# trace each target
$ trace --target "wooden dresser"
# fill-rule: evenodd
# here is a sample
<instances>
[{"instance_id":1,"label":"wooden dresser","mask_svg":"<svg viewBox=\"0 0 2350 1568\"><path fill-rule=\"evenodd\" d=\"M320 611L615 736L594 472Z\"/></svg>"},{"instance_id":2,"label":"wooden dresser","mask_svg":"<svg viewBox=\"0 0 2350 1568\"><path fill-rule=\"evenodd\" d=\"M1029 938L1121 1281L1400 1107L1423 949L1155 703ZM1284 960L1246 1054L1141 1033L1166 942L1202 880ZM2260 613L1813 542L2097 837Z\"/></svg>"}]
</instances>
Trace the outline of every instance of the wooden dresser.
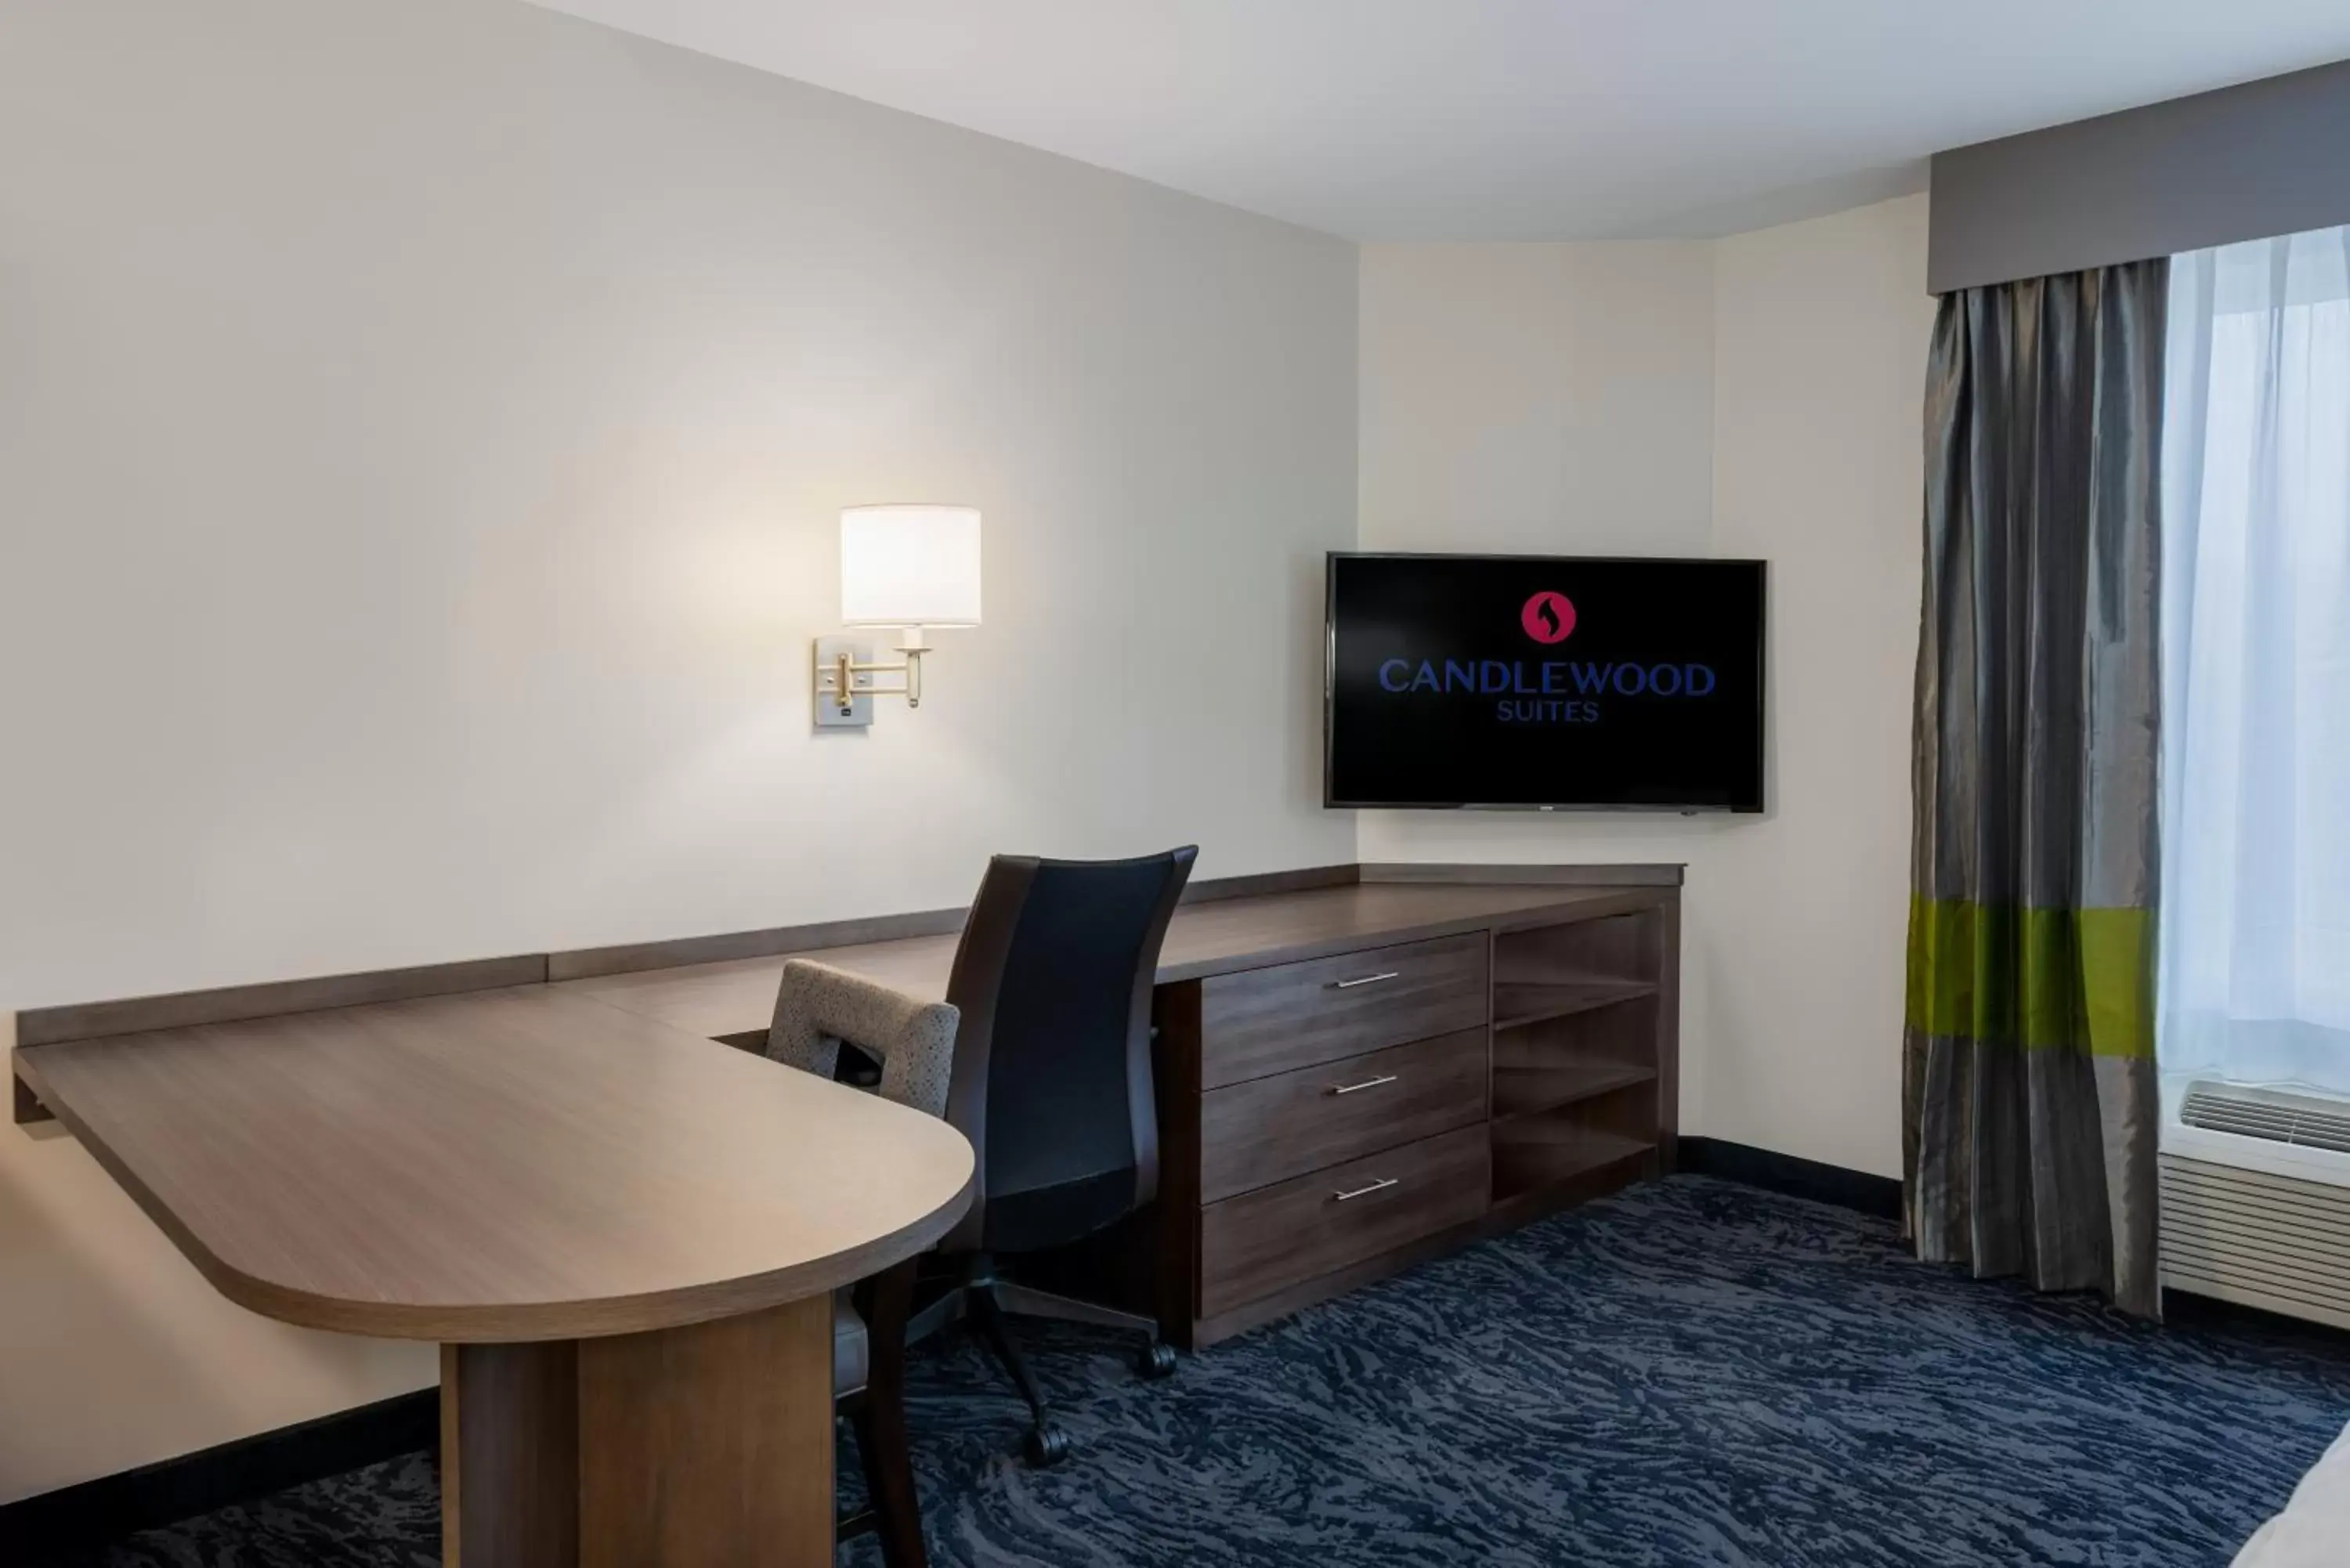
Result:
<instances>
[{"instance_id":1,"label":"wooden dresser","mask_svg":"<svg viewBox=\"0 0 2350 1568\"><path fill-rule=\"evenodd\" d=\"M1162 1168L1156 1272L1161 1327L1186 1346L1210 1343L1451 1248L1672 1168L1677 1078L1678 888L1628 889L1570 916L1535 910L1479 929L1160 984L1155 1001Z\"/></svg>"}]
</instances>

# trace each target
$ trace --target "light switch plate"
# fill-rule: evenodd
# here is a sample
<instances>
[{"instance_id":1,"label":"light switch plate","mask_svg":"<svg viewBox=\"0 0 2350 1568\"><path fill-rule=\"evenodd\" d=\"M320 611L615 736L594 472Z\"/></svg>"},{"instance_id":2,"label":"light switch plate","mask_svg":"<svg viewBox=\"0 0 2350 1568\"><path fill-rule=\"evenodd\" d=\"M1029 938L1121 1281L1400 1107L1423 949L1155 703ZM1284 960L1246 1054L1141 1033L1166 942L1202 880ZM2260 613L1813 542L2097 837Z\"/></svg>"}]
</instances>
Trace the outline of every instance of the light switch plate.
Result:
<instances>
[{"instance_id":1,"label":"light switch plate","mask_svg":"<svg viewBox=\"0 0 2350 1568\"><path fill-rule=\"evenodd\" d=\"M872 672L856 673L852 678L853 695L847 713L828 691L813 693L815 728L848 728L869 727L873 722ZM814 668L819 673L828 672L842 653L847 653L853 663L868 664L874 662L873 645L838 635L815 639Z\"/></svg>"}]
</instances>

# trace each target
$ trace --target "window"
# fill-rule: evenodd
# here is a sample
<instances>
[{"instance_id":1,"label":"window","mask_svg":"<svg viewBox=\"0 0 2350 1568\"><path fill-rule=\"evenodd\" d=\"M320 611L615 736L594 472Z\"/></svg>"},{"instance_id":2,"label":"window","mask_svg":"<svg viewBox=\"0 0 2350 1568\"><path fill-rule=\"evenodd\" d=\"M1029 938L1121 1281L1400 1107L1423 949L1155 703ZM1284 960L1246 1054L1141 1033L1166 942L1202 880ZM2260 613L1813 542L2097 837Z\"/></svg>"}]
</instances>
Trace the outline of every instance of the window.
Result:
<instances>
[{"instance_id":1,"label":"window","mask_svg":"<svg viewBox=\"0 0 2350 1568\"><path fill-rule=\"evenodd\" d=\"M2350 1091L2350 228L2221 247L2173 260L2164 431L2164 885L2162 900L2161 1051L2165 1071Z\"/></svg>"}]
</instances>

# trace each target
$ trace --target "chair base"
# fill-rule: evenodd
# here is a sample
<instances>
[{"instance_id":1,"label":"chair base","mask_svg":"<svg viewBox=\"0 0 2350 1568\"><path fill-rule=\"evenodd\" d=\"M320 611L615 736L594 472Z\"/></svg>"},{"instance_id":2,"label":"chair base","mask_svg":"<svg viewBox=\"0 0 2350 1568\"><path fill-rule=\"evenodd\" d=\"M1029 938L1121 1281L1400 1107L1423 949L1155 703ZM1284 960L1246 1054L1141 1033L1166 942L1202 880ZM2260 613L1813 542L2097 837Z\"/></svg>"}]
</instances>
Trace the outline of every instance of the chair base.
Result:
<instances>
[{"instance_id":1,"label":"chair base","mask_svg":"<svg viewBox=\"0 0 2350 1568\"><path fill-rule=\"evenodd\" d=\"M1180 1363L1174 1347L1159 1338L1155 1318L1040 1290L1002 1277L991 1254L976 1253L963 1260L959 1279L947 1293L909 1319L909 1341L920 1339L960 1321L970 1320L998 1365L1029 1407L1030 1423L1022 1443L1026 1462L1040 1469L1062 1462L1073 1448L1066 1432L1052 1423L1049 1408L1005 1321L1013 1314L1145 1334L1149 1338L1136 1363L1139 1375L1155 1380L1173 1374Z\"/></svg>"}]
</instances>

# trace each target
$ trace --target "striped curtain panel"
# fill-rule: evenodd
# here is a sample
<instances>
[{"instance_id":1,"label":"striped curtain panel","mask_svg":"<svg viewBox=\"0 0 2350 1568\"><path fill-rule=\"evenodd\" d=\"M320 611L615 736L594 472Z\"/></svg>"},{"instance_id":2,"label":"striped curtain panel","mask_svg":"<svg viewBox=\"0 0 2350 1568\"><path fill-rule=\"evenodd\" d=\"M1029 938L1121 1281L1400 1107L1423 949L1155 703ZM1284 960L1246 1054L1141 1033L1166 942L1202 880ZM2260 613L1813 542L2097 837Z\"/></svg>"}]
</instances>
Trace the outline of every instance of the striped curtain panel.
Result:
<instances>
[{"instance_id":1,"label":"striped curtain panel","mask_svg":"<svg viewBox=\"0 0 2350 1568\"><path fill-rule=\"evenodd\" d=\"M2018 1274L2043 1290L2099 1288L2130 1312L2158 1314L2156 1157L2159 1108L2154 1050L2158 762L2159 450L2168 262L2156 261L1950 293L1940 301L1928 382L1925 592L1916 684L1913 851L1904 1074L1908 1219L1921 1259L1968 1264L1978 1276Z\"/></svg>"}]
</instances>

